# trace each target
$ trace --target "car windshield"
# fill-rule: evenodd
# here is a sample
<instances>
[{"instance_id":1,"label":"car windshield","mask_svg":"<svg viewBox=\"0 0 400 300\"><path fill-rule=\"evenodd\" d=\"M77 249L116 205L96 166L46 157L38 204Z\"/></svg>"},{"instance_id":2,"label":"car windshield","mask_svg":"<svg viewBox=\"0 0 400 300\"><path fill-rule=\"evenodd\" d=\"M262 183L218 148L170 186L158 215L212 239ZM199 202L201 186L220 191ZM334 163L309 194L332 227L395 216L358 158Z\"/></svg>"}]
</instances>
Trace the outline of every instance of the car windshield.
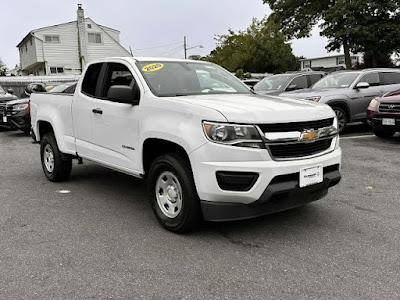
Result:
<instances>
[{"instance_id":1,"label":"car windshield","mask_svg":"<svg viewBox=\"0 0 400 300\"><path fill-rule=\"evenodd\" d=\"M65 91L70 85L71 87L71 84L62 84L55 86L49 90L47 91L50 93L61 93Z\"/></svg>"},{"instance_id":2,"label":"car windshield","mask_svg":"<svg viewBox=\"0 0 400 300\"><path fill-rule=\"evenodd\" d=\"M335 88L346 88L351 86L351 85L356 79L359 75L359 73L353 72L351 73L343 73L331 74L323 78L315 84L312 88L313 89Z\"/></svg>"},{"instance_id":3,"label":"car windshield","mask_svg":"<svg viewBox=\"0 0 400 300\"><path fill-rule=\"evenodd\" d=\"M257 84L254 86L254 90L257 91L279 90L283 89L287 86L289 82L293 77L293 75L276 75L269 77L265 78Z\"/></svg>"},{"instance_id":4,"label":"car windshield","mask_svg":"<svg viewBox=\"0 0 400 300\"><path fill-rule=\"evenodd\" d=\"M138 62L137 64L140 70L151 90L155 95L160 97L194 95L217 94L247 94L251 93L249 89L235 77L222 68L214 64L208 63L173 61L158 61L148 62Z\"/></svg>"}]
</instances>

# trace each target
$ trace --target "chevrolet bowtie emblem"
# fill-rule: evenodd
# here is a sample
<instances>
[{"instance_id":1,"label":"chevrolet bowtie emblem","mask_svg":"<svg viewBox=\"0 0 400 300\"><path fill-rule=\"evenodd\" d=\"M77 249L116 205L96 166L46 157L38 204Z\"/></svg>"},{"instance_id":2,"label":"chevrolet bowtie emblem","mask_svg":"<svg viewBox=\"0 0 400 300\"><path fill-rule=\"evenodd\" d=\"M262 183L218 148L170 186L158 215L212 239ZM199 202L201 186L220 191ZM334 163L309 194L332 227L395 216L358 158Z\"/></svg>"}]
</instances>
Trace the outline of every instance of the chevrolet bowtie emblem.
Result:
<instances>
[{"instance_id":1,"label":"chevrolet bowtie emblem","mask_svg":"<svg viewBox=\"0 0 400 300\"><path fill-rule=\"evenodd\" d=\"M316 140L319 136L319 134L312 129L310 130L305 130L302 134L300 138L300 141L312 141Z\"/></svg>"}]
</instances>

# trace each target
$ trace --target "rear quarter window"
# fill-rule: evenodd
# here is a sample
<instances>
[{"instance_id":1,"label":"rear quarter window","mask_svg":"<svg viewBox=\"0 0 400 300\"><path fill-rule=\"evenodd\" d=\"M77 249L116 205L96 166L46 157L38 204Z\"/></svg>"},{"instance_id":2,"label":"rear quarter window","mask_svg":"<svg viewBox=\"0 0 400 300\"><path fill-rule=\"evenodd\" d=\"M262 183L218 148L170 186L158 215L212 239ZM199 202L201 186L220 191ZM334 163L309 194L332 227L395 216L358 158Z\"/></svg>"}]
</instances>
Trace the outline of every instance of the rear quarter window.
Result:
<instances>
[{"instance_id":1,"label":"rear quarter window","mask_svg":"<svg viewBox=\"0 0 400 300\"><path fill-rule=\"evenodd\" d=\"M380 80L382 85L387 85L400 84L400 72L382 72L378 75L380 76Z\"/></svg>"}]
</instances>

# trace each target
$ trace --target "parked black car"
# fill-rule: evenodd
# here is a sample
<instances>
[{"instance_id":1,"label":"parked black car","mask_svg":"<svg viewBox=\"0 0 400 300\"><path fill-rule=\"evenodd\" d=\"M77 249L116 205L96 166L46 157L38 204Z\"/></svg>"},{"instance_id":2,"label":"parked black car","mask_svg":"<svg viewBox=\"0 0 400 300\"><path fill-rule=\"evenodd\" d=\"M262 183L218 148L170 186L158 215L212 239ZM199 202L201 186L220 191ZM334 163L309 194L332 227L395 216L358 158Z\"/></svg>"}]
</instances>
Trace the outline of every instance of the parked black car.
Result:
<instances>
[{"instance_id":1,"label":"parked black car","mask_svg":"<svg viewBox=\"0 0 400 300\"><path fill-rule=\"evenodd\" d=\"M29 98L31 94L36 92L63 93L74 93L76 85L76 82L69 82L71 83L54 84L48 85L41 83L34 83L28 84L24 92L21 96L22 99L14 100L7 102L4 108L2 124L0 124L3 128L14 129L18 129L26 133L30 133L31 123L29 108ZM50 88L49 92L46 90Z\"/></svg>"},{"instance_id":2,"label":"parked black car","mask_svg":"<svg viewBox=\"0 0 400 300\"><path fill-rule=\"evenodd\" d=\"M13 96L13 91L10 89L6 90L0 86L0 130L1 130L6 126L3 126L7 118L5 114L5 110L7 102L18 99L14 94Z\"/></svg>"}]
</instances>

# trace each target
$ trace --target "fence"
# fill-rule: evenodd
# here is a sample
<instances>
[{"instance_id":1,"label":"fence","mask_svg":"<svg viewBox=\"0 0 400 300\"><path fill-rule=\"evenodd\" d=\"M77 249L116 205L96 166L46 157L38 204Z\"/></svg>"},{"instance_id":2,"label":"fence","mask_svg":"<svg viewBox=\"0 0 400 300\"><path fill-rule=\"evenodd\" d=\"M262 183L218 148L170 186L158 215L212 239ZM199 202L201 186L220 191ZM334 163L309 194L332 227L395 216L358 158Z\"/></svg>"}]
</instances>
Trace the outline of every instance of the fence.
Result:
<instances>
[{"instance_id":1,"label":"fence","mask_svg":"<svg viewBox=\"0 0 400 300\"><path fill-rule=\"evenodd\" d=\"M2 86L4 90L13 89L15 95L18 97L24 92L26 86L30 83L54 83L71 82L79 80L79 75L64 75L62 76L20 76L0 77L0 86Z\"/></svg>"}]
</instances>

